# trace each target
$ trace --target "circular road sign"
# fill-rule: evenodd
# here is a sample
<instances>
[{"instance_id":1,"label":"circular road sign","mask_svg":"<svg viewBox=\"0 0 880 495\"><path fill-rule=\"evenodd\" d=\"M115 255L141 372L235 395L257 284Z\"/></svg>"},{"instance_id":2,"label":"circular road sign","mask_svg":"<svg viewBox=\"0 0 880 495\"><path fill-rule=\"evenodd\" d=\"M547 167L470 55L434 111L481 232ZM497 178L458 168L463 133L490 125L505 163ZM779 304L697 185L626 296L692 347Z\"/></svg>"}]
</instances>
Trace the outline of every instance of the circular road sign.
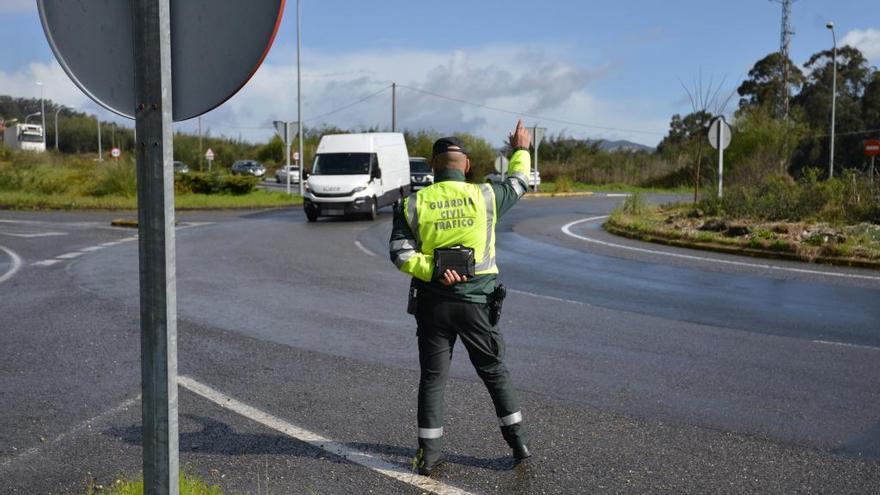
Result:
<instances>
[{"instance_id":1,"label":"circular road sign","mask_svg":"<svg viewBox=\"0 0 880 495\"><path fill-rule=\"evenodd\" d=\"M296 161L300 160L299 159L299 154L298 152L294 152L293 155L293 159Z\"/></svg>"},{"instance_id":2,"label":"circular road sign","mask_svg":"<svg viewBox=\"0 0 880 495\"><path fill-rule=\"evenodd\" d=\"M864 153L868 156L880 156L880 140L866 140L864 147Z\"/></svg>"},{"instance_id":3,"label":"circular road sign","mask_svg":"<svg viewBox=\"0 0 880 495\"><path fill-rule=\"evenodd\" d=\"M730 145L732 130L723 118L719 117L714 119L709 128L708 136L710 144L713 148L718 149L719 127L723 125L722 149L726 149Z\"/></svg>"},{"instance_id":4,"label":"circular road sign","mask_svg":"<svg viewBox=\"0 0 880 495\"><path fill-rule=\"evenodd\" d=\"M205 156L206 160L213 160L215 156L213 150L210 148L206 151Z\"/></svg>"},{"instance_id":5,"label":"circular road sign","mask_svg":"<svg viewBox=\"0 0 880 495\"><path fill-rule=\"evenodd\" d=\"M220 105L241 89L257 70L269 50L281 20L284 0L170 0L173 121L181 121L198 116ZM50 46L63 69L78 87L98 104L122 116L133 118L135 109L132 5L130 1L98 0L37 0L42 25Z\"/></svg>"},{"instance_id":6,"label":"circular road sign","mask_svg":"<svg viewBox=\"0 0 880 495\"><path fill-rule=\"evenodd\" d=\"M121 154L121 152L119 148L115 147L111 149L111 156L114 158L119 158Z\"/></svg>"}]
</instances>

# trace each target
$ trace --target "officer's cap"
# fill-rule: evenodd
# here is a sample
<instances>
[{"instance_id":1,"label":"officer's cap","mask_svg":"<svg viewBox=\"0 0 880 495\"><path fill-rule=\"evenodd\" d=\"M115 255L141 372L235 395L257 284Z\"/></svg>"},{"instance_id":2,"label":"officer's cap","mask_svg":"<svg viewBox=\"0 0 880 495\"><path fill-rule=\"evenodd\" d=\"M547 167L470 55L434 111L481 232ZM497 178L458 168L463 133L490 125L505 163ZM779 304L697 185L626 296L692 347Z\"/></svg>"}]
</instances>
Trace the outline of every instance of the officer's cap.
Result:
<instances>
[{"instance_id":1,"label":"officer's cap","mask_svg":"<svg viewBox=\"0 0 880 495\"><path fill-rule=\"evenodd\" d=\"M433 157L444 153L453 152L459 152L468 155L468 153L464 145L463 141L456 137L446 137L438 139L434 144L432 151Z\"/></svg>"}]
</instances>

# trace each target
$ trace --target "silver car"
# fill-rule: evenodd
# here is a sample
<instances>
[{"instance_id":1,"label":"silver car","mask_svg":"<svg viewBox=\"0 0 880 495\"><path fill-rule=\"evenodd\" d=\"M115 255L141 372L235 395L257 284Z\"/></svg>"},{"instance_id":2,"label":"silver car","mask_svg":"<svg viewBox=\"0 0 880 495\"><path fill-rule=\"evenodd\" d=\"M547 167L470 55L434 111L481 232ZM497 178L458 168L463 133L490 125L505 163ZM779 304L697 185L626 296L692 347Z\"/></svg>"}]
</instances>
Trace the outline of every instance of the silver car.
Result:
<instances>
[{"instance_id":1,"label":"silver car","mask_svg":"<svg viewBox=\"0 0 880 495\"><path fill-rule=\"evenodd\" d=\"M275 178L277 183L286 183L288 174L290 175L290 183L298 183L300 179L300 171L299 166L293 165L288 166L284 166L278 169L275 174Z\"/></svg>"}]
</instances>

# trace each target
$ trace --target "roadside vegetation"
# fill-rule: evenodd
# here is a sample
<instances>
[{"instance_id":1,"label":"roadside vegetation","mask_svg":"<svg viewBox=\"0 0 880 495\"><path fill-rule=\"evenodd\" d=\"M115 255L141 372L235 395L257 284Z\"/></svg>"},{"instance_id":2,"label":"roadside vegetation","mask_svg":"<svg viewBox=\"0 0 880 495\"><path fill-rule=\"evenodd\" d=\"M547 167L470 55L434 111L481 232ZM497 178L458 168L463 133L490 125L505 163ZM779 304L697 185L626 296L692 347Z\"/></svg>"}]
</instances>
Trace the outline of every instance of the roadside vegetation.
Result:
<instances>
[{"instance_id":1,"label":"roadside vegetation","mask_svg":"<svg viewBox=\"0 0 880 495\"><path fill-rule=\"evenodd\" d=\"M93 482L88 485L83 495L143 495L144 491L143 479L135 480L130 480L124 477L120 476L109 485L103 485ZM180 478L179 491L180 495L224 495L219 486L208 483L195 475L181 471Z\"/></svg>"},{"instance_id":2,"label":"roadside vegetation","mask_svg":"<svg viewBox=\"0 0 880 495\"><path fill-rule=\"evenodd\" d=\"M137 208L136 169L130 157L118 160L95 161L93 157L50 153L38 154L24 152L0 153L0 208L13 209L131 209ZM280 207L300 204L301 200L279 192L271 192L255 189L259 179L242 176L233 176L223 171L197 172L175 175L175 201L177 209L246 208Z\"/></svg>"},{"instance_id":3,"label":"roadside vegetation","mask_svg":"<svg viewBox=\"0 0 880 495\"><path fill-rule=\"evenodd\" d=\"M615 211L605 226L611 232L645 240L722 251L832 263L849 264L880 268L880 175L870 168L870 161L863 153L863 140L880 138L880 71L870 66L859 50L844 46L839 52L838 92L838 128L833 179L828 174L830 138L827 134L832 78L832 54L826 51L815 54L804 64L804 72L789 61L793 71L789 82L794 94L788 115L782 109L781 57L775 52L757 62L737 91L741 98L731 123L734 132L730 148L726 151L723 198L717 199L716 155L703 149L707 125L714 116L704 109L685 116L673 115L669 135L659 144L658 153L670 163L683 163L701 192L692 201L649 207L640 196L633 196Z\"/></svg>"}]
</instances>

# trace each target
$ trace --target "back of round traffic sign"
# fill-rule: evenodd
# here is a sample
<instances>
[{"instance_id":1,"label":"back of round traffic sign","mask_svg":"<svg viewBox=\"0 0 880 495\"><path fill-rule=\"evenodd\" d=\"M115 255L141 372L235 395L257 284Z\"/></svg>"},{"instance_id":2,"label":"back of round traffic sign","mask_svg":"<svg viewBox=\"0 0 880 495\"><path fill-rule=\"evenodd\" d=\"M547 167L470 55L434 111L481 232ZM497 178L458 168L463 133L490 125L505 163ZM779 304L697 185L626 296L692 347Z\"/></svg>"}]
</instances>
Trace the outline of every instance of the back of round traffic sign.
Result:
<instances>
[{"instance_id":1,"label":"back of round traffic sign","mask_svg":"<svg viewBox=\"0 0 880 495\"><path fill-rule=\"evenodd\" d=\"M173 121L181 121L198 116L220 105L243 87L256 71L270 48L281 20L285 0L170 0ZM133 118L135 108L134 85L133 20L131 2L124 0L38 0L38 9L46 37L58 61L77 86L100 105L123 116Z\"/></svg>"}]
</instances>

